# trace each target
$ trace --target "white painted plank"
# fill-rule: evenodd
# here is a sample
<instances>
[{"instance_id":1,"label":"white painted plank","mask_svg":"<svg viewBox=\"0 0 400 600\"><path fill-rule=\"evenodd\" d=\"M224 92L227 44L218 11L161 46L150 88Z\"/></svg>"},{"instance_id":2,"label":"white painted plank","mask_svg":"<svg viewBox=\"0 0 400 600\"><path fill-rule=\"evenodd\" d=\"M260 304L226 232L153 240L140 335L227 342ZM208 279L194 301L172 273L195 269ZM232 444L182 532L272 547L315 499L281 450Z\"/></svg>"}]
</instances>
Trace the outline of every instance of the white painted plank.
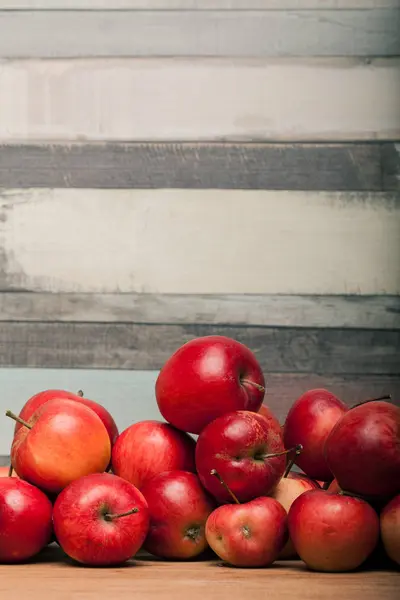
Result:
<instances>
[{"instance_id":1,"label":"white painted plank","mask_svg":"<svg viewBox=\"0 0 400 600\"><path fill-rule=\"evenodd\" d=\"M0 198L0 255L2 262L0 288L56 292L98 292L206 294L400 294L400 201L397 193L332 193L212 190L128 190L28 189L3 191Z\"/></svg>"},{"instance_id":2,"label":"white painted plank","mask_svg":"<svg viewBox=\"0 0 400 600\"><path fill-rule=\"evenodd\" d=\"M400 11L385 10L337 11L211 11L198 12L184 11L143 11L139 12L119 11L29 11L25 12L11 11L0 12L0 57L11 58L124 57L201 56L234 57L303 56L400 56Z\"/></svg>"},{"instance_id":3,"label":"white painted plank","mask_svg":"<svg viewBox=\"0 0 400 600\"><path fill-rule=\"evenodd\" d=\"M0 10L25 10L29 9L50 10L63 10L67 9L90 10L106 9L111 10L127 9L138 10L207 10L211 9L218 10L282 10L337 9L341 10L400 7L400 0L0 0Z\"/></svg>"},{"instance_id":4,"label":"white painted plank","mask_svg":"<svg viewBox=\"0 0 400 600\"><path fill-rule=\"evenodd\" d=\"M369 63L359 59L332 59L228 59L144 59L20 60L0 62L0 141L56 140L177 141L237 140L246 141L319 141L400 139L400 59L376 59Z\"/></svg>"}]
</instances>

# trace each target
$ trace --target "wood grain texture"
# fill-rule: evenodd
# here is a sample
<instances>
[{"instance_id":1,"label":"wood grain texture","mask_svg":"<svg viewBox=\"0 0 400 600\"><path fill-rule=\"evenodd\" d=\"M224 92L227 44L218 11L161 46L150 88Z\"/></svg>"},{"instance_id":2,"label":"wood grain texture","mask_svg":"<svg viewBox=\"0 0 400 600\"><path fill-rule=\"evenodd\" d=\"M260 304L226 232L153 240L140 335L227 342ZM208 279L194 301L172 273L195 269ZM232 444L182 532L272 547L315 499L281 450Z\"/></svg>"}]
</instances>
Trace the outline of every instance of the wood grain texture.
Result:
<instances>
[{"instance_id":1,"label":"wood grain texture","mask_svg":"<svg viewBox=\"0 0 400 600\"><path fill-rule=\"evenodd\" d=\"M320 59L119 59L22 60L0 61L0 142L21 141L148 141L324 141L393 140L400 139L400 113L397 100L400 95L400 58L367 60L338 58Z\"/></svg>"},{"instance_id":2,"label":"wood grain texture","mask_svg":"<svg viewBox=\"0 0 400 600\"><path fill-rule=\"evenodd\" d=\"M4 291L24 291L85 293L229 294L400 295L400 193L352 193L218 190L138 190L17 189L0 191L0 289Z\"/></svg>"},{"instance_id":3,"label":"wood grain texture","mask_svg":"<svg viewBox=\"0 0 400 600\"><path fill-rule=\"evenodd\" d=\"M124 322L163 324L253 325L275 327L295 327L299 328L316 327L329 328L400 329L400 296L355 296L239 295L113 294L65 294L0 292L0 321L89 322L115 323Z\"/></svg>"},{"instance_id":4,"label":"wood grain texture","mask_svg":"<svg viewBox=\"0 0 400 600\"><path fill-rule=\"evenodd\" d=\"M121 431L137 421L148 419L161 419L155 399L154 389L158 371L106 370L91 369L11 368L0 368L0 411L2 415L8 408L18 413L26 401L37 392L47 389L65 389L73 392L82 389L87 397L101 403L110 411ZM297 398L309 389L326 388L350 405L369 399L391 394L394 403L400 407L400 376L370 375L345 375L337 376L291 373L278 374L266 372L267 390L265 400L282 424L292 404ZM0 421L0 455L8 455L13 435L13 426L10 420L3 417Z\"/></svg>"},{"instance_id":5,"label":"wood grain texture","mask_svg":"<svg viewBox=\"0 0 400 600\"><path fill-rule=\"evenodd\" d=\"M0 181L2 187L20 188L33 187L109 188L134 189L140 188L221 189L247 189L383 191L400 190L400 145L391 143L342 144L249 144L215 143L211 144L181 143L164 144L156 143L122 143L86 144L74 143L70 144L16 144L0 145Z\"/></svg>"},{"instance_id":6,"label":"wood grain texture","mask_svg":"<svg viewBox=\"0 0 400 600\"><path fill-rule=\"evenodd\" d=\"M123 57L188 57L192 56L229 57L321 56L398 56L400 52L400 10L385 9L344 11L333 10L314 11L195 11L73 11L68 9L64 11L0 11L0 57L9 58Z\"/></svg>"},{"instance_id":7,"label":"wood grain texture","mask_svg":"<svg viewBox=\"0 0 400 600\"><path fill-rule=\"evenodd\" d=\"M17 566L0 566L0 592L6 597L15 592L28 600L57 596L61 600L69 600L74 597L85 600L112 598L118 600L126 598L134 587L136 600L154 600L161 597L166 600L174 600L179 596L188 597L192 600L202 600L211 588L219 593L208 596L213 600L217 597L221 600L240 600L247 594L255 600L263 600L267 595L270 600L285 600L296 598L304 592L311 597L335 600L337 594L343 592L348 600L394 600L400 579L398 572L387 566L353 573L333 574L310 573L301 561L276 562L272 568L252 569L250 578L248 570L231 568L214 559L183 562L164 562L140 553L135 560L120 568L94 569L79 568L63 558L60 549L51 545L32 564Z\"/></svg>"},{"instance_id":8,"label":"wood grain texture","mask_svg":"<svg viewBox=\"0 0 400 600\"><path fill-rule=\"evenodd\" d=\"M202 336L219 334L234 338L251 348L265 371L282 373L289 372L324 374L378 374L399 375L400 353L400 330L378 330L252 327L240 326L136 324L70 323L54 323L0 322L0 367L65 368L97 368L147 370L159 369L174 351L187 341Z\"/></svg>"}]
</instances>

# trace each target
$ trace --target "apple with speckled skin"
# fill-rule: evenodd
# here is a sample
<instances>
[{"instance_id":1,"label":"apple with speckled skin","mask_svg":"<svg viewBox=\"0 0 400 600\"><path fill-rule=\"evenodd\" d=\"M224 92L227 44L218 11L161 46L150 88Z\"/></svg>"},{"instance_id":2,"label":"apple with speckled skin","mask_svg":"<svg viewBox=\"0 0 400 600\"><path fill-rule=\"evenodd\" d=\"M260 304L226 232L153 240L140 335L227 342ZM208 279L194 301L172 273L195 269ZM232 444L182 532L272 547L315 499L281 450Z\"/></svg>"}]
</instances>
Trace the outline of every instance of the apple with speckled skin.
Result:
<instances>
[{"instance_id":1,"label":"apple with speckled skin","mask_svg":"<svg viewBox=\"0 0 400 600\"><path fill-rule=\"evenodd\" d=\"M260 408L265 394L265 382L261 368L255 356L249 348L235 340L224 336L206 336L189 341L176 351L167 361L159 373L156 383L156 397L159 409L165 420L183 431L198 434L212 421L223 414L237 410L245 410L257 412Z\"/></svg>"},{"instance_id":2,"label":"apple with speckled skin","mask_svg":"<svg viewBox=\"0 0 400 600\"><path fill-rule=\"evenodd\" d=\"M0 480L0 562L7 563L16 563L30 559L43 549L50 542L52 531L52 507L51 503L44 493L30 484L17 478L3 476Z\"/></svg>"},{"instance_id":3,"label":"apple with speckled skin","mask_svg":"<svg viewBox=\"0 0 400 600\"><path fill-rule=\"evenodd\" d=\"M205 524L208 517L215 507L215 502L203 489L197 476L193 473L181 471L172 471L160 474L147 482L142 491L149 507L150 521L150 528L144 544L145 549L152 554L163 558L187 560L196 557L205 551L208 546L205 536Z\"/></svg>"},{"instance_id":4,"label":"apple with speckled skin","mask_svg":"<svg viewBox=\"0 0 400 600\"><path fill-rule=\"evenodd\" d=\"M55 532L59 544L68 556L79 563L91 566L105 566L118 565L125 562L135 555L142 545L147 534L149 525L149 513L147 503L142 494L134 485L119 477L108 473L87 475L73 482L60 493L54 505L53 519Z\"/></svg>"},{"instance_id":5,"label":"apple with speckled skin","mask_svg":"<svg viewBox=\"0 0 400 600\"><path fill-rule=\"evenodd\" d=\"M133 424L120 434L114 446L112 453L112 469L115 474L129 481L141 490L147 481L160 473L167 471L181 470L195 472L195 441L191 436L175 428L169 424L154 420L147 420Z\"/></svg>"},{"instance_id":6,"label":"apple with speckled skin","mask_svg":"<svg viewBox=\"0 0 400 600\"><path fill-rule=\"evenodd\" d=\"M317 571L332 572L351 571L362 565L375 549L379 539L379 519L375 510L365 501L359 498L333 493L322 490L311 490L299 496L293 503L289 511L288 518L289 533L297 553L310 569Z\"/></svg>"},{"instance_id":7,"label":"apple with speckled skin","mask_svg":"<svg viewBox=\"0 0 400 600\"><path fill-rule=\"evenodd\" d=\"M206 537L210 546L221 559L236 567L264 567L269 565L277 559L288 538L287 527L287 513L279 502L269 497L260 497L243 504L228 504L218 507L209 517L206 524Z\"/></svg>"},{"instance_id":8,"label":"apple with speckled skin","mask_svg":"<svg viewBox=\"0 0 400 600\"><path fill-rule=\"evenodd\" d=\"M385 506L380 515L380 522L381 538L387 555L400 566L400 494L396 496Z\"/></svg>"},{"instance_id":9,"label":"apple with speckled skin","mask_svg":"<svg viewBox=\"0 0 400 600\"><path fill-rule=\"evenodd\" d=\"M211 474L215 468L229 488L233 491L240 502L246 502L262 495L267 495L277 483L284 473L286 465L286 459L281 432L276 426L274 418L269 420L264 416L248 411L236 411L224 415L216 419L204 429L197 440L196 451L196 463L198 474L203 485L216 499L220 503L231 502L231 497L225 487L220 485L219 481Z\"/></svg>"}]
</instances>

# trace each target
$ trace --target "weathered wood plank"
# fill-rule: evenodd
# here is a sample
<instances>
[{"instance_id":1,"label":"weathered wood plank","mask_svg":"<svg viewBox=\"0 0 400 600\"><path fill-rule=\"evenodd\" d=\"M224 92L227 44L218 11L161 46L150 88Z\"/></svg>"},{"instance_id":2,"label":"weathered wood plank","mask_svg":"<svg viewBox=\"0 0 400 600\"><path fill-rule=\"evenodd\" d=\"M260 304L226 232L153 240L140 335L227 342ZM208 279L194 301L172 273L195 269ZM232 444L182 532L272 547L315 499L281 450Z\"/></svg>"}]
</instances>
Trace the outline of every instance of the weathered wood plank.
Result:
<instances>
[{"instance_id":1,"label":"weathered wood plank","mask_svg":"<svg viewBox=\"0 0 400 600\"><path fill-rule=\"evenodd\" d=\"M400 94L400 58L367 60L338 58L324 59L174 59L147 59L17 60L0 62L0 142L21 141L138 141L321 141L392 140L400 139L400 112L397 107Z\"/></svg>"},{"instance_id":2,"label":"weathered wood plank","mask_svg":"<svg viewBox=\"0 0 400 600\"><path fill-rule=\"evenodd\" d=\"M67 9L86 10L117 10L121 9L142 10L207 10L211 9L220 10L286 10L333 9L347 10L358 9L387 8L400 7L400 0L0 0L0 10L24 10L28 9L45 10L63 10Z\"/></svg>"},{"instance_id":3,"label":"weathered wood plank","mask_svg":"<svg viewBox=\"0 0 400 600\"><path fill-rule=\"evenodd\" d=\"M210 325L166 325L82 323L38 323L0 322L0 367L82 368L99 368L145 370L159 369L173 352L183 343L198 336L221 334L234 338L250 347L255 352L265 372L296 372L326 374L378 374L399 375L400 353L400 330L303 329Z\"/></svg>"},{"instance_id":4,"label":"weathered wood plank","mask_svg":"<svg viewBox=\"0 0 400 600\"><path fill-rule=\"evenodd\" d=\"M314 327L330 328L400 329L400 296L339 296L231 295L121 294L65 294L0 292L0 321L82 322L164 324L249 325L256 326L309 328Z\"/></svg>"},{"instance_id":5,"label":"weathered wood plank","mask_svg":"<svg viewBox=\"0 0 400 600\"><path fill-rule=\"evenodd\" d=\"M11 189L0 191L0 290L19 291L90 293L222 294L317 294L400 295L400 193L356 193L219 190L147 190Z\"/></svg>"},{"instance_id":6,"label":"weathered wood plank","mask_svg":"<svg viewBox=\"0 0 400 600\"><path fill-rule=\"evenodd\" d=\"M91 11L0 11L0 57L10 58L122 57L163 56L258 57L289 56L398 56L400 52L400 10L375 9L371 10L337 11L226 11ZM112 31L111 35L104 36L104 31Z\"/></svg>"},{"instance_id":7,"label":"weathered wood plank","mask_svg":"<svg viewBox=\"0 0 400 600\"><path fill-rule=\"evenodd\" d=\"M400 189L400 154L396 144L242 144L220 143L206 144L184 143L162 144L152 143L144 144L136 143L76 144L16 144L0 145L0 187L24 188L28 187L119 188L242 189L321 190L387 191Z\"/></svg>"}]
</instances>

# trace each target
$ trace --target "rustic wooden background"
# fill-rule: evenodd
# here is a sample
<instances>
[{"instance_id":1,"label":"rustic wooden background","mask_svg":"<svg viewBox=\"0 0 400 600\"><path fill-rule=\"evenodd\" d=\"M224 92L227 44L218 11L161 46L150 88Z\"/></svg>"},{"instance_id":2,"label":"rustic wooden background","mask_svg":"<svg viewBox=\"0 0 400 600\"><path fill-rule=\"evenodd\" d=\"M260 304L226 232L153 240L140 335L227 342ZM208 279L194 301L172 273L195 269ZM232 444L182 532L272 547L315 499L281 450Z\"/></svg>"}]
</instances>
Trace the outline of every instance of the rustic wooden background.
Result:
<instances>
[{"instance_id":1,"label":"rustic wooden background","mask_svg":"<svg viewBox=\"0 0 400 600\"><path fill-rule=\"evenodd\" d=\"M109 407L122 429L135 420L158 416L153 389L159 367L178 346L193 337L215 333L227 334L247 344L258 355L269 385L266 399L282 421L293 399L310 387L327 386L349 403L388 392L400 402L400 0L0 0L0 409L19 408L30 395L49 386L80 390ZM12 424L0 418L0 455L8 454Z\"/></svg>"}]
</instances>

